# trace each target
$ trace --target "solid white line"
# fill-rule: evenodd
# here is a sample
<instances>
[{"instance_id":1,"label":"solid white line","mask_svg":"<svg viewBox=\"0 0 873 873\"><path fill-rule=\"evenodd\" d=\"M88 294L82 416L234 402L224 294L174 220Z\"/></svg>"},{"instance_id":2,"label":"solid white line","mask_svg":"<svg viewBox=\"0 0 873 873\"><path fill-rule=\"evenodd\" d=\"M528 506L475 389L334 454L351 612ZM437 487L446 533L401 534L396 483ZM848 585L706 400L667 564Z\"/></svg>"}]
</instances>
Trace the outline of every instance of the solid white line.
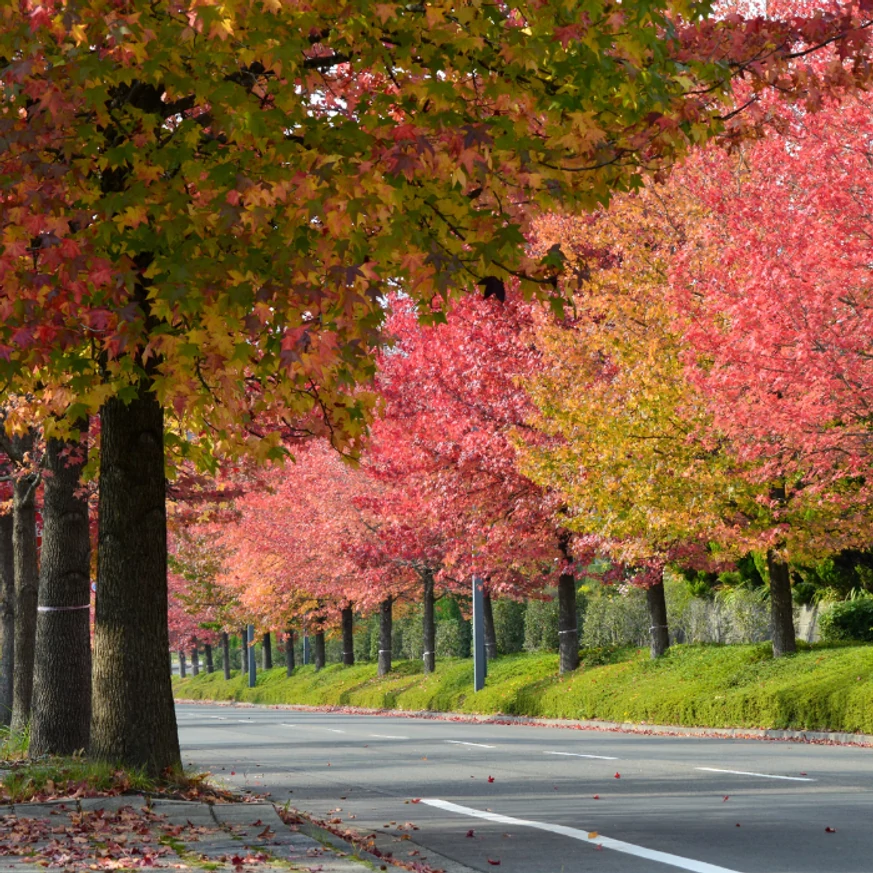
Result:
<instances>
[{"instance_id":1,"label":"solid white line","mask_svg":"<svg viewBox=\"0 0 873 873\"><path fill-rule=\"evenodd\" d=\"M619 758L611 756L606 756L590 754L573 753L557 751L545 751L544 754L563 756L567 756L584 758L608 760L619 760Z\"/></svg>"},{"instance_id":2,"label":"solid white line","mask_svg":"<svg viewBox=\"0 0 873 873\"><path fill-rule=\"evenodd\" d=\"M478 810L438 799L428 799L423 798L421 802L443 810L511 826L525 826L569 837L577 840L648 860L658 862L695 873L737 873L737 871L700 861L646 848L600 835L590 836L589 832L570 827L543 822L521 819Z\"/></svg>"},{"instance_id":3,"label":"solid white line","mask_svg":"<svg viewBox=\"0 0 873 873\"><path fill-rule=\"evenodd\" d=\"M724 773L738 775L742 775L781 780L791 781L812 782L817 780L805 777L794 777L777 775L765 774L754 772L702 767L694 768L701 771Z\"/></svg>"},{"instance_id":4,"label":"solid white line","mask_svg":"<svg viewBox=\"0 0 873 873\"><path fill-rule=\"evenodd\" d=\"M389 735L375 734L371 734L368 736L379 738L383 738L401 740L405 740L409 738L405 736Z\"/></svg>"},{"instance_id":5,"label":"solid white line","mask_svg":"<svg viewBox=\"0 0 873 873\"><path fill-rule=\"evenodd\" d=\"M477 743L461 741L449 740L445 740L446 743L453 744L492 749L496 746Z\"/></svg>"}]
</instances>

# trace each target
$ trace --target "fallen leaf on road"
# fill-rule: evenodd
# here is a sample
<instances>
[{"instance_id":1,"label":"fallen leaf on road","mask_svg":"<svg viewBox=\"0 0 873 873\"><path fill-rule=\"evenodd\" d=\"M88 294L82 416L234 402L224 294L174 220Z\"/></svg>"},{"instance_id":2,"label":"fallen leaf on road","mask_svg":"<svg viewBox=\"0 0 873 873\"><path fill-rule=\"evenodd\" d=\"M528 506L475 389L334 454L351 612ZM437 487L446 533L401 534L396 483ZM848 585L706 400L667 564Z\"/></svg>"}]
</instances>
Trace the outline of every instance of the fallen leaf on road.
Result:
<instances>
[{"instance_id":1,"label":"fallen leaf on road","mask_svg":"<svg viewBox=\"0 0 873 873\"><path fill-rule=\"evenodd\" d=\"M836 833L836 829L828 826L826 826L825 831L827 833Z\"/></svg>"},{"instance_id":2,"label":"fallen leaf on road","mask_svg":"<svg viewBox=\"0 0 873 873\"><path fill-rule=\"evenodd\" d=\"M418 798L413 798L411 801L411 803L420 803L422 799Z\"/></svg>"},{"instance_id":3,"label":"fallen leaf on road","mask_svg":"<svg viewBox=\"0 0 873 873\"><path fill-rule=\"evenodd\" d=\"M620 773L616 772L614 775L614 778L619 779L621 778Z\"/></svg>"},{"instance_id":4,"label":"fallen leaf on road","mask_svg":"<svg viewBox=\"0 0 873 873\"><path fill-rule=\"evenodd\" d=\"M598 794L595 794L593 797L594 800L599 800L600 798Z\"/></svg>"},{"instance_id":5,"label":"fallen leaf on road","mask_svg":"<svg viewBox=\"0 0 873 873\"><path fill-rule=\"evenodd\" d=\"M490 858L487 858L488 863L494 866L498 866L502 863L501 862L500 860L494 860Z\"/></svg>"},{"instance_id":6,"label":"fallen leaf on road","mask_svg":"<svg viewBox=\"0 0 873 873\"><path fill-rule=\"evenodd\" d=\"M494 777L489 775L487 778L488 783L492 783L495 781Z\"/></svg>"},{"instance_id":7,"label":"fallen leaf on road","mask_svg":"<svg viewBox=\"0 0 873 873\"><path fill-rule=\"evenodd\" d=\"M593 832L588 832L588 838L594 840L592 839L596 839L599 835L597 831L591 831Z\"/></svg>"},{"instance_id":8,"label":"fallen leaf on road","mask_svg":"<svg viewBox=\"0 0 873 873\"><path fill-rule=\"evenodd\" d=\"M726 802L729 798L729 796L727 795L723 797L723 802Z\"/></svg>"},{"instance_id":9,"label":"fallen leaf on road","mask_svg":"<svg viewBox=\"0 0 873 873\"><path fill-rule=\"evenodd\" d=\"M466 836L468 838L472 838L476 835L473 829L471 829L467 831Z\"/></svg>"}]
</instances>

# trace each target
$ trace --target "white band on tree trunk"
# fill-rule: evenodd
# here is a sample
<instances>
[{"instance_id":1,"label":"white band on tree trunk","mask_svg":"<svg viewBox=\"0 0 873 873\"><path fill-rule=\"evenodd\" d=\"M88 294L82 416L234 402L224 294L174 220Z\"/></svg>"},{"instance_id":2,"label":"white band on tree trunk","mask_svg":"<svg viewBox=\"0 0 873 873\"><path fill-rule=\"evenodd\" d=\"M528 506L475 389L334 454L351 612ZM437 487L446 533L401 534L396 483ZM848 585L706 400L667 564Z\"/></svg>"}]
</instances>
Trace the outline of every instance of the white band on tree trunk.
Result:
<instances>
[{"instance_id":1,"label":"white band on tree trunk","mask_svg":"<svg viewBox=\"0 0 873 873\"><path fill-rule=\"evenodd\" d=\"M38 606L37 611L41 613L75 611L77 610L90 609L91 603L80 606L61 606L57 607L53 606Z\"/></svg>"}]
</instances>

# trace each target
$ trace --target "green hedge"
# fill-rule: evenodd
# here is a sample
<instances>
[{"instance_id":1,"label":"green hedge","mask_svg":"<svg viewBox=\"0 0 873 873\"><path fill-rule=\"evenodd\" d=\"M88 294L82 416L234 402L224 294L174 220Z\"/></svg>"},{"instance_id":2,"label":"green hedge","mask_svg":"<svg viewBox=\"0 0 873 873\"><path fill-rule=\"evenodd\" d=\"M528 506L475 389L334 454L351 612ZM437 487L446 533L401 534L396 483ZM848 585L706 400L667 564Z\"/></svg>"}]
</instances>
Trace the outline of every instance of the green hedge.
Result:
<instances>
[{"instance_id":1,"label":"green hedge","mask_svg":"<svg viewBox=\"0 0 873 873\"><path fill-rule=\"evenodd\" d=\"M595 719L669 725L827 730L873 734L873 646L807 646L795 656L772 660L769 643L739 646L674 646L664 658L652 662L646 650L583 650L583 667L565 678L557 675L557 655L520 653L491 661L485 690L473 692L471 660L440 661L435 675L422 676L420 661L399 662L391 675L379 680L371 663L352 667L332 665L315 674L313 667L301 668L289 679L281 668L259 674L257 687L250 689L239 674L226 683L219 673L174 681L175 694L179 699L234 700L270 704L281 703L493 714L500 713L550 718Z\"/></svg>"}]
</instances>

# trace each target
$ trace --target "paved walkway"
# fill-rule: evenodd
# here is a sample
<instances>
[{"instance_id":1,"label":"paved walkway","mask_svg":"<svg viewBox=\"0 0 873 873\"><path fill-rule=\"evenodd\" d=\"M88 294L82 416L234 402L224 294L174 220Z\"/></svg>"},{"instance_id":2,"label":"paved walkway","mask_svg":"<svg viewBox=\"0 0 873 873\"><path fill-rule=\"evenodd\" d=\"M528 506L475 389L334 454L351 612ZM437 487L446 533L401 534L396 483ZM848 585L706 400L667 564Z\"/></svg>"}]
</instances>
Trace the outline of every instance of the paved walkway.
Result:
<instances>
[{"instance_id":1,"label":"paved walkway","mask_svg":"<svg viewBox=\"0 0 873 873\"><path fill-rule=\"evenodd\" d=\"M0 873L35 873L53 869L67 871L104 870L126 871L209 870L242 873L283 870L328 873L362 873L376 868L400 873L399 869L371 857L369 865L349 854L350 847L336 840L328 847L296 827L284 824L271 803L212 804L177 800L149 799L141 795L133 795L0 806Z\"/></svg>"}]
</instances>

